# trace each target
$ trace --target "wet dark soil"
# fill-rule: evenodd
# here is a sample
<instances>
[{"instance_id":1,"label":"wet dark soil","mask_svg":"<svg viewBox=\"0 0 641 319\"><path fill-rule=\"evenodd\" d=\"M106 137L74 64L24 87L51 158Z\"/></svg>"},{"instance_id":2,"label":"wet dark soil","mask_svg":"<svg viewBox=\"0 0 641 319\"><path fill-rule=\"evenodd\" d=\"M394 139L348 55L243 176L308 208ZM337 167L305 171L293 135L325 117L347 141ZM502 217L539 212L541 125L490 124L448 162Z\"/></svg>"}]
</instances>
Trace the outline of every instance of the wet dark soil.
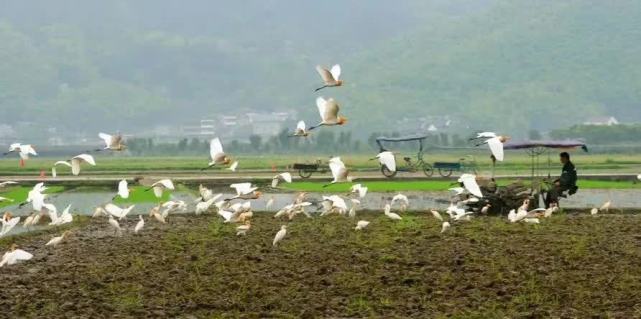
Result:
<instances>
[{"instance_id":1,"label":"wet dark soil","mask_svg":"<svg viewBox=\"0 0 641 319\"><path fill-rule=\"evenodd\" d=\"M641 318L641 215L556 216L537 225L508 223L503 219L488 217L454 225L446 234L440 234L440 223L430 215L405 213L403 222L392 222L379 213L357 216L372 222L362 233L354 231L355 220L339 216L308 219L304 217L289 223L288 234L278 247L272 247L272 238L284 222L265 214L255 214L252 228L246 237L235 236L235 225L224 224L214 215L172 215L167 226L148 219L141 235L134 235L132 229L137 221L132 217L124 223L126 230L122 236L114 236L105 218L92 219L75 229L69 239L56 248L44 247L45 242L61 231L52 230L1 240L3 251L13 242L35 255L31 261L0 268L0 317L15 318L190 318L213 317L280 318L352 317L409 318L594 318Z\"/></svg>"}]
</instances>

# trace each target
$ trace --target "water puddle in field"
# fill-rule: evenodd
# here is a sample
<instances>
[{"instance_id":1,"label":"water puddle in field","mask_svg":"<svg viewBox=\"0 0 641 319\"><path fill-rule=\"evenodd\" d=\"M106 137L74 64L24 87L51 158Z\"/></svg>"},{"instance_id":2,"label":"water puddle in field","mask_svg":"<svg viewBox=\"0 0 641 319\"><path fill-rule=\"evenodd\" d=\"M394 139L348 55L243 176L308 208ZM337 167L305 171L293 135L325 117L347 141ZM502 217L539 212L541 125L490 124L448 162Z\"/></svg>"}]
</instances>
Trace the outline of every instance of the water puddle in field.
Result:
<instances>
[{"instance_id":1,"label":"water puddle in field","mask_svg":"<svg viewBox=\"0 0 641 319\"><path fill-rule=\"evenodd\" d=\"M606 200L611 200L616 213L616 208L641 208L641 198L639 190L581 190L576 194L561 201L561 207L583 209L601 206ZM96 207L110 202L115 193L102 190L93 191L84 189L80 191L72 190L57 194L50 195L47 202L54 204L60 212L68 205L72 205L71 212L75 215L92 215ZM450 194L446 192L416 192L401 192L408 196L410 204L409 210L443 209L449 205ZM273 199L274 203L270 211L275 211L292 202L297 193L290 192L288 193L266 193L259 199L252 201L252 206L255 211L265 211L265 206L268 200ZM361 200L361 209L368 210L382 210L385 205L397 192L387 193L368 193L366 197ZM195 192L175 192L171 195L171 199L185 201L189 207L188 212L193 212L196 198ZM20 208L16 205L5 207L0 212L10 211L16 216L22 216L22 220L31 213L32 209L30 204ZM151 208L158 204L151 202L146 203L137 203L130 215L147 214ZM316 204L322 200L322 196L331 194L309 193L306 200ZM9 233L14 234L28 231L19 224ZM355 198L354 195L344 194L337 194L346 198L347 204L351 206L348 198ZM222 198L228 198L234 196L225 189L219 189L225 192ZM308 210L312 212L316 210L315 206L311 206ZM39 226L28 230L35 230L48 226ZM121 208L130 204L120 204Z\"/></svg>"}]
</instances>

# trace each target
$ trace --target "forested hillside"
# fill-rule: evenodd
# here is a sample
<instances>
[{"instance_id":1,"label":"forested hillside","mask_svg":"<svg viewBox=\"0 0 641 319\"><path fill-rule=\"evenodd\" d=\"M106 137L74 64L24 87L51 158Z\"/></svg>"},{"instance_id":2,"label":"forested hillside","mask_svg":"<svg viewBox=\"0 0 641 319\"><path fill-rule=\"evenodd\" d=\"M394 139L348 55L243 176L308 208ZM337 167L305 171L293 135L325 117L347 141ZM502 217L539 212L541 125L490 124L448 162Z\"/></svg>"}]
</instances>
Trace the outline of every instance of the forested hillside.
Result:
<instances>
[{"instance_id":1,"label":"forested hillside","mask_svg":"<svg viewBox=\"0 0 641 319\"><path fill-rule=\"evenodd\" d=\"M338 98L356 136L364 136L373 131L394 131L394 118L419 116L427 114L450 115L463 119L471 129L492 129L510 132L514 136L525 136L530 129L546 130L578 123L593 115L613 115L628 123L641 120L641 6L639 1L405 1L395 2L373 1L239 1L72 1L0 1L0 124L26 120L53 126L77 128L136 130L162 123L200 118L240 109L263 110L296 109L309 123L317 120L313 89L319 82L313 65L342 62L346 86L321 92Z\"/></svg>"}]
</instances>

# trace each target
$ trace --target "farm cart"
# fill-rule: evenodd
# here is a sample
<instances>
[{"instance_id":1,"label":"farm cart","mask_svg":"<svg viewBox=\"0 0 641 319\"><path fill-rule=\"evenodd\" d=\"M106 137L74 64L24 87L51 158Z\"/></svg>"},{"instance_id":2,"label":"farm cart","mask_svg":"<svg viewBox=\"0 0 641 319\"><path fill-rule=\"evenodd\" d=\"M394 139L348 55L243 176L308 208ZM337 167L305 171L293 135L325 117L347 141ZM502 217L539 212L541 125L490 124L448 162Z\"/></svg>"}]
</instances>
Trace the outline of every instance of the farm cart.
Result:
<instances>
[{"instance_id":1,"label":"farm cart","mask_svg":"<svg viewBox=\"0 0 641 319\"><path fill-rule=\"evenodd\" d=\"M463 173L468 173L477 174L477 169L476 162L473 156L469 155L464 158L460 158L458 162L435 162L432 167L437 170L442 177L448 177L452 175L453 171L457 171Z\"/></svg>"},{"instance_id":2,"label":"farm cart","mask_svg":"<svg viewBox=\"0 0 641 319\"><path fill-rule=\"evenodd\" d=\"M297 163L293 164L293 169L298 171L299 176L304 179L310 178L312 174L317 172L320 173L324 173L328 171L328 168L324 166L321 166L321 161L319 160L312 164L301 163Z\"/></svg>"}]
</instances>

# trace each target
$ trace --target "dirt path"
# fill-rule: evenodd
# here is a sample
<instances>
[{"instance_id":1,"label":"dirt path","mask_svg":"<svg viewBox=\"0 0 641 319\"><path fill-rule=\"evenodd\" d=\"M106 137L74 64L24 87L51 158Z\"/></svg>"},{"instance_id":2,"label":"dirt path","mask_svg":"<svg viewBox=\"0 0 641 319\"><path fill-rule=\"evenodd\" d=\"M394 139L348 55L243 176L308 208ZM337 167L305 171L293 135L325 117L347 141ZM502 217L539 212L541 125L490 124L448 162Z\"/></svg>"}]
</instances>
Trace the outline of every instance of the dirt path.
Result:
<instances>
[{"instance_id":1,"label":"dirt path","mask_svg":"<svg viewBox=\"0 0 641 319\"><path fill-rule=\"evenodd\" d=\"M263 214L256 214L252 228L246 237L235 237L234 225L225 225L212 215L174 215L167 226L148 220L141 235L133 235L131 229L137 221L132 218L124 223L127 230L121 238L114 236L104 218L91 220L76 230L70 239L56 248L44 247L44 243L60 232L46 231L30 236L21 236L0 241L3 251L13 241L36 256L30 261L0 269L0 316L52 318L72 317L91 318L240 316L252 318L275 317L447 317L478 318L601 317L628 318L641 317L641 234L641 216L557 216L538 225L510 224L499 218L478 218L469 223L453 225L451 232L440 235L440 224L429 215L405 214L404 221L392 222L380 214L365 214L358 217L372 222L364 232L354 232L354 220L338 216L296 220L289 224L288 235L276 249L270 245L282 222Z\"/></svg>"}]
</instances>

